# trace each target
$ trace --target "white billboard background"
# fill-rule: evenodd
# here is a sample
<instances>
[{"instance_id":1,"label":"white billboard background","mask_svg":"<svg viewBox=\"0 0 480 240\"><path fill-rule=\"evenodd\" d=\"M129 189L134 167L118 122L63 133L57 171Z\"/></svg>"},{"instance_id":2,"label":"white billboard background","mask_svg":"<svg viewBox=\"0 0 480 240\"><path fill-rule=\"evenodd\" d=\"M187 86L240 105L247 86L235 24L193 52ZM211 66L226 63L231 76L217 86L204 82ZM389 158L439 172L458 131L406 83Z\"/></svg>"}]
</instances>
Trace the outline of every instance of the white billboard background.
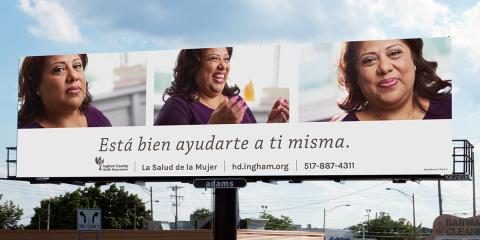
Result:
<instances>
[{"instance_id":1,"label":"white billboard background","mask_svg":"<svg viewBox=\"0 0 480 240\"><path fill-rule=\"evenodd\" d=\"M316 45L252 46L234 47L230 80L243 90L248 82L254 82L256 98L247 104L257 116L267 117L269 107L265 105L265 99L273 104L274 100L263 94L265 88L272 90L279 89L280 96L285 93L282 89L286 89L290 102L290 122L285 124L264 124L173 126L151 126L156 115L153 110L159 101L162 90L156 86L160 83L164 87L169 86L168 70L172 70L178 51L153 51L98 55L89 55L90 59L109 57L120 58L120 72L132 69L134 78L123 80L124 85L118 84L112 89L134 86L139 82L148 89L144 92L146 111L135 113L145 119L147 123L128 127L68 129L18 129L18 153L17 177L185 177L208 176L293 176L392 175L438 175L451 173L451 120L346 122L300 123L298 105L313 95L304 91L305 79L334 78L330 64L313 61L310 67L301 66L308 57L304 49L315 50L324 57L334 56L329 52L333 44L318 44ZM190 151L187 155L185 149L176 149L180 141L185 141L184 148L192 141L202 141L205 145L213 136L224 143L220 143L225 149L228 140L232 140L228 149ZM138 146L145 146L150 139L152 148L156 141L169 143L169 150L141 150ZM335 96L339 90L332 89L331 80L323 90L329 96ZM90 74L101 76L96 60L92 60ZM248 142L247 149L235 149L235 139ZM337 108L335 103L316 105L316 110ZM318 69L322 74L301 75L301 71L307 69ZM261 149L254 148L263 140ZM312 147L312 138L316 140L316 146ZM316 92L318 98L324 96ZM129 61L139 63L131 65ZM110 147L113 142L116 147Z\"/></svg>"},{"instance_id":2,"label":"white billboard background","mask_svg":"<svg viewBox=\"0 0 480 240\"><path fill-rule=\"evenodd\" d=\"M135 176L177 177L182 176L273 176L358 175L420 175L451 174L451 133L450 120L437 120L435 121L403 121L359 122L278 124L207 125L69 129L19 129L19 137L22 141L18 148L17 177L82 177ZM196 141L203 142L204 149L196 150L191 147ZM205 149L209 140L213 149ZM101 163L96 163L96 158L104 159ZM318 144L313 145L314 138Z\"/></svg>"}]
</instances>

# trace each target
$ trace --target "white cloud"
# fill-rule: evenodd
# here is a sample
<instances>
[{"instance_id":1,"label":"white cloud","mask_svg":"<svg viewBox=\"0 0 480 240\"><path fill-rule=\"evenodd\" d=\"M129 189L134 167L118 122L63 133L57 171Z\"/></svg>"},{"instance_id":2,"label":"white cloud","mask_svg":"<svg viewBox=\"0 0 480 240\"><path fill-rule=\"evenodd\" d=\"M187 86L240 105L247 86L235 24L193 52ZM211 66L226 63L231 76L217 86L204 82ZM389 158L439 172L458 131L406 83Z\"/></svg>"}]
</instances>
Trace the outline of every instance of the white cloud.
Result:
<instances>
[{"instance_id":1,"label":"white cloud","mask_svg":"<svg viewBox=\"0 0 480 240\"><path fill-rule=\"evenodd\" d=\"M470 9L462 13L454 23L450 25L450 29L452 34L452 42L454 46L460 47L463 51L462 53L466 54L475 70L480 70L480 62L477 61L480 57L480 32L477 30L480 29L480 2L479 2Z\"/></svg>"},{"instance_id":2,"label":"white cloud","mask_svg":"<svg viewBox=\"0 0 480 240\"><path fill-rule=\"evenodd\" d=\"M364 18L363 24L367 26L377 24L377 28L388 30L396 29L400 29L406 32L412 32L419 31L425 33L430 33L442 31L452 18L453 14L447 6L432 0L421 0L423 1L413 0L389 1L381 0L359 1L347 0L346 5L349 11Z\"/></svg>"},{"instance_id":3,"label":"white cloud","mask_svg":"<svg viewBox=\"0 0 480 240\"><path fill-rule=\"evenodd\" d=\"M480 62L477 61L480 57L480 31L480 2L478 2L472 7L462 12L460 11L455 12L446 5L433 0L424 0L420 1L414 0L390 1L380 0L356 1L352 0L346 0L343 12L347 20L344 25L345 29L353 29L352 34L361 39L405 37L437 37L451 36L453 49L458 54L453 57L461 56L464 61L459 67L466 67L470 72L477 73L480 69ZM330 14L334 19L338 12L335 12Z\"/></svg>"},{"instance_id":4,"label":"white cloud","mask_svg":"<svg viewBox=\"0 0 480 240\"><path fill-rule=\"evenodd\" d=\"M281 19L283 14L283 19L289 17L292 13L293 15L293 3L289 0L264 0L260 1L256 0L249 0L248 2L252 8L262 14L265 14L265 19L263 19L263 21L267 20L271 20L271 17L274 17L276 19Z\"/></svg>"},{"instance_id":5,"label":"white cloud","mask_svg":"<svg viewBox=\"0 0 480 240\"><path fill-rule=\"evenodd\" d=\"M72 14L70 13L57 2L48 0L20 0L19 8L26 14L35 20L35 25L28 25L28 31L37 37L44 38L57 42L78 43L82 42L83 38L75 21Z\"/></svg>"},{"instance_id":6,"label":"white cloud","mask_svg":"<svg viewBox=\"0 0 480 240\"><path fill-rule=\"evenodd\" d=\"M432 0L424 0L420 1L414 0L390 1L381 0L359 1L347 0L346 3L347 8L344 10L352 20L347 23L351 25L359 25L354 21L363 21L364 27L361 29L367 29L360 37L377 37L384 38L390 35L394 35L398 32L410 37L435 36L452 36L453 47L472 64L474 71L478 71L480 67L478 60L480 57L480 32L480 2L477 2L473 7L462 12L454 12L445 5ZM382 31L388 31L387 35Z\"/></svg>"},{"instance_id":7,"label":"white cloud","mask_svg":"<svg viewBox=\"0 0 480 240\"><path fill-rule=\"evenodd\" d=\"M413 0L403 0L401 1L395 1L391 2L381 1L384 5L384 14L388 20L392 21L397 26L406 30L414 28L426 32L435 32L444 29L444 26L452 19L452 13L447 6L436 2L432 0L425 0L421 1Z\"/></svg>"}]
</instances>

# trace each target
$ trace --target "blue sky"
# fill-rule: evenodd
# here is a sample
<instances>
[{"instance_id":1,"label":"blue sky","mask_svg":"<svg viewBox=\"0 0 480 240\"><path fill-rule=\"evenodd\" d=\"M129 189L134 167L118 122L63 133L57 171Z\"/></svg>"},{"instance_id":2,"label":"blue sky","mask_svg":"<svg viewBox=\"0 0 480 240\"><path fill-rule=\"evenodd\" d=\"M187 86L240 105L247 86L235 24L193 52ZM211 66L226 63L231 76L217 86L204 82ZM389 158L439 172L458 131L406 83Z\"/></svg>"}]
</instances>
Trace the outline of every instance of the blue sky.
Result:
<instances>
[{"instance_id":1,"label":"blue sky","mask_svg":"<svg viewBox=\"0 0 480 240\"><path fill-rule=\"evenodd\" d=\"M191 47L265 43L263 44L320 42L363 39L452 36L452 62L454 90L453 138L469 138L473 143L480 139L480 128L476 127L480 119L480 94L476 94L479 88L480 56L480 2L470 1L397 0L393 1L370 0L360 1L266 0L262 1L252 0L237 1L231 0L186 1L111 0L95 1L14 0L0 1L1 17L0 94L0 149L16 145L16 105L18 64L20 56L62 53L127 51L173 49ZM352 182L341 184L326 182L316 182L297 185L281 183L277 185L259 183L240 191L241 209L248 216L255 215L262 203L269 204L272 212L292 216L297 223L321 226L322 220L310 216L314 208L320 213L323 208L344 203L339 201L321 202L330 197L347 200L358 205L347 209L338 209L338 215L332 215L332 226L345 227L364 220L365 209L391 212L393 217L411 219L402 209L409 206L402 197L384 190L385 186L394 187L423 196L425 201L419 200L419 216L427 226L433 221L436 213L436 182L421 182L396 186L388 182ZM27 217L41 198L56 195L75 188L67 185L55 186L46 185L34 186L19 182L14 190L8 182L0 181L0 193L24 207ZM445 183L445 196L450 199L444 207L452 212L469 212L471 183ZM209 207L208 193L186 186L185 191L184 214L201 205ZM172 220L167 189L168 184L156 183L153 190L158 189L158 197L168 204L156 206L155 219ZM131 186L130 190L147 199L142 191ZM307 206L285 211L279 209L307 204ZM344 220L340 214L355 216L350 220ZM392 199L397 201L393 204L388 204ZM270 197L278 195L278 200ZM368 189L357 193L361 189Z\"/></svg>"}]
</instances>

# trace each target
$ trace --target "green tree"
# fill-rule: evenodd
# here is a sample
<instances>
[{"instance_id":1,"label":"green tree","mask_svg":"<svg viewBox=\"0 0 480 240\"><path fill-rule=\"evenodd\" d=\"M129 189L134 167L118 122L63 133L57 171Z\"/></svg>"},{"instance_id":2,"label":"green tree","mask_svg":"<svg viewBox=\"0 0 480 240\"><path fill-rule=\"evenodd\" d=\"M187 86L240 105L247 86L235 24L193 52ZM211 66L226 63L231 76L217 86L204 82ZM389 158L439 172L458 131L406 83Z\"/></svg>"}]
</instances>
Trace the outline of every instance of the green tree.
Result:
<instances>
[{"instance_id":1,"label":"green tree","mask_svg":"<svg viewBox=\"0 0 480 240\"><path fill-rule=\"evenodd\" d=\"M292 220L290 217L282 215L278 218L270 214L266 213L261 213L260 218L264 219L268 219L267 224L266 222L265 229L268 230L293 230L295 229L295 225L294 225Z\"/></svg>"},{"instance_id":2,"label":"green tree","mask_svg":"<svg viewBox=\"0 0 480 240\"><path fill-rule=\"evenodd\" d=\"M212 212L208 209L204 208L199 208L201 209L196 209L191 215L190 217L191 221L195 220L195 219L199 220L197 219L210 218L208 217L212 216Z\"/></svg>"},{"instance_id":3,"label":"green tree","mask_svg":"<svg viewBox=\"0 0 480 240\"><path fill-rule=\"evenodd\" d=\"M372 238L380 240L396 240L413 239L413 231L414 229L412 224L403 218L398 219L398 221L393 220L390 216L383 212L381 212L379 218L371 220L367 223L360 223L356 225L349 227L349 229L353 230L356 238L363 238L363 233L365 230L365 238ZM418 228L417 229L417 236L420 236Z\"/></svg>"},{"instance_id":4,"label":"green tree","mask_svg":"<svg viewBox=\"0 0 480 240\"><path fill-rule=\"evenodd\" d=\"M4 203L0 205L0 229L11 228L18 228L17 224L23 214L23 210L17 205L16 205L11 201L5 201ZM0 194L0 201L2 198L2 194Z\"/></svg>"},{"instance_id":5,"label":"green tree","mask_svg":"<svg viewBox=\"0 0 480 240\"><path fill-rule=\"evenodd\" d=\"M211 217L213 213L208 209L204 208L199 208L201 209L196 209L190 216L190 221L193 225L195 229L200 228L209 228L211 224ZM202 219L207 219L203 221L202 220Z\"/></svg>"},{"instance_id":6,"label":"green tree","mask_svg":"<svg viewBox=\"0 0 480 240\"><path fill-rule=\"evenodd\" d=\"M150 210L146 210L145 205L140 198L136 195L128 193L123 187L118 188L114 183L108 189L102 192L98 186L94 186L76 190L56 197L41 200L40 206L34 209L35 213L31 220L30 224L28 228L36 229L40 228L45 229L47 225L48 217L48 206L50 203L50 229L76 229L77 208L100 208L102 211L102 228L107 229L134 229L135 217L136 214L136 228L140 228L145 220L150 219Z\"/></svg>"}]
</instances>

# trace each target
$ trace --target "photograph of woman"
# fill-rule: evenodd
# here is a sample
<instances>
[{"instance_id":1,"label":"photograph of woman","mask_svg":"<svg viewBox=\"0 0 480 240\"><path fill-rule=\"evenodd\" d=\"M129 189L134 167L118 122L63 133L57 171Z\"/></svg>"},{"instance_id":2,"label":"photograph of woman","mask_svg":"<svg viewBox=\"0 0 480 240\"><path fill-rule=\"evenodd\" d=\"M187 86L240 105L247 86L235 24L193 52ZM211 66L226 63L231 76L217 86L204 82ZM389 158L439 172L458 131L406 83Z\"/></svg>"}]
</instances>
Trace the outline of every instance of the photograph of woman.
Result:
<instances>
[{"instance_id":1,"label":"photograph of woman","mask_svg":"<svg viewBox=\"0 0 480 240\"><path fill-rule=\"evenodd\" d=\"M339 120L346 121L406 120L439 119L452 119L452 107L451 92L452 88L451 81L442 79L436 74L437 62L426 60L423 56L423 39L417 38L415 39L406 39L346 42L343 47L339 61L339 75L338 79L339 85L345 88L347 96L337 104L347 114Z\"/></svg>"},{"instance_id":2,"label":"photograph of woman","mask_svg":"<svg viewBox=\"0 0 480 240\"><path fill-rule=\"evenodd\" d=\"M18 113L18 128L66 128L89 127L110 127L111 123L102 112L91 105L92 99L91 95L88 90L88 85L84 71L88 62L88 58L86 54L76 54L72 55L39 56L27 57L24 59L19 72L19 99L20 109Z\"/></svg>"},{"instance_id":3,"label":"photograph of woman","mask_svg":"<svg viewBox=\"0 0 480 240\"><path fill-rule=\"evenodd\" d=\"M255 117L243 98L239 95L240 91L236 85L231 86L227 83L230 70L230 59L232 58L233 48L227 47L225 48L189 49L184 49L179 52L174 70L173 80L170 85L165 91L163 95L164 104L157 115L154 125L176 125L199 124L223 124L256 123ZM267 118L267 122L272 123L281 123L288 122L289 118L289 103L287 99L283 98L279 98L273 104Z\"/></svg>"}]
</instances>

